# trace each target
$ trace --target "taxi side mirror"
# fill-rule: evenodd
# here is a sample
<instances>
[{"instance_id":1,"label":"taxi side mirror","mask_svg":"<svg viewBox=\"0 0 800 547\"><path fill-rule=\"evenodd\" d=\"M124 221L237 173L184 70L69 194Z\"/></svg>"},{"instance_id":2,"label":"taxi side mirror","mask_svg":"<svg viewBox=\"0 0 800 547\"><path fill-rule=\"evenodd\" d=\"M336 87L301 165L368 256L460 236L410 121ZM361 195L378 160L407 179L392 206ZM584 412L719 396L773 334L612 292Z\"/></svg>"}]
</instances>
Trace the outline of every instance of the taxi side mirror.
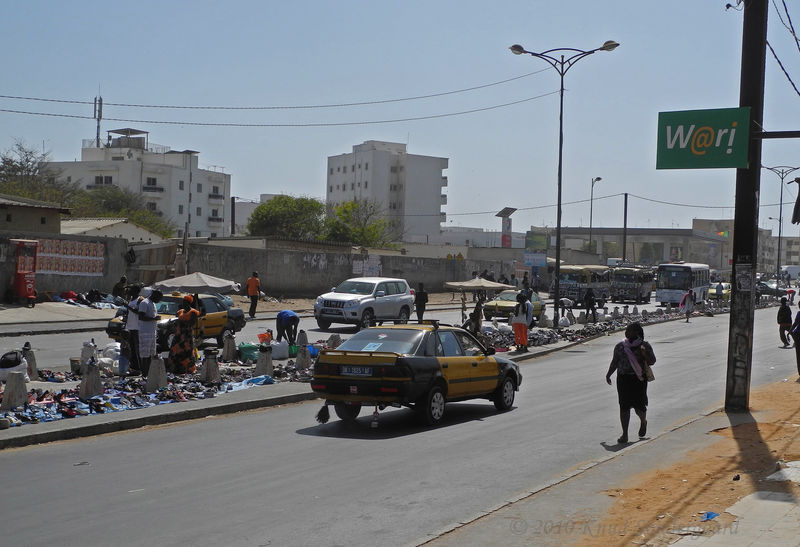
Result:
<instances>
[{"instance_id":1,"label":"taxi side mirror","mask_svg":"<svg viewBox=\"0 0 800 547\"><path fill-rule=\"evenodd\" d=\"M494 347L490 347L486 349L485 354L488 356L494 355L496 352Z\"/></svg>"}]
</instances>

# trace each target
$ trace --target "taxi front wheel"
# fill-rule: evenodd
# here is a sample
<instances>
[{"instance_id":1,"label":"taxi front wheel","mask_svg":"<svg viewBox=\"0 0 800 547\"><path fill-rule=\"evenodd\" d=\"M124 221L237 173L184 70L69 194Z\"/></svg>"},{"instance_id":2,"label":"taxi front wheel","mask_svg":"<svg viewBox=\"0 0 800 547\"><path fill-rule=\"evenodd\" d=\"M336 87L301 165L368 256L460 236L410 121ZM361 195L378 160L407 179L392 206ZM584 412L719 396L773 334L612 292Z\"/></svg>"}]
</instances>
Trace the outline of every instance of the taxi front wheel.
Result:
<instances>
[{"instance_id":1,"label":"taxi front wheel","mask_svg":"<svg viewBox=\"0 0 800 547\"><path fill-rule=\"evenodd\" d=\"M446 400L441 386L435 384L421 399L416 405L416 409L419 413L420 419L427 425L437 425L441 420L444 413Z\"/></svg>"}]
</instances>

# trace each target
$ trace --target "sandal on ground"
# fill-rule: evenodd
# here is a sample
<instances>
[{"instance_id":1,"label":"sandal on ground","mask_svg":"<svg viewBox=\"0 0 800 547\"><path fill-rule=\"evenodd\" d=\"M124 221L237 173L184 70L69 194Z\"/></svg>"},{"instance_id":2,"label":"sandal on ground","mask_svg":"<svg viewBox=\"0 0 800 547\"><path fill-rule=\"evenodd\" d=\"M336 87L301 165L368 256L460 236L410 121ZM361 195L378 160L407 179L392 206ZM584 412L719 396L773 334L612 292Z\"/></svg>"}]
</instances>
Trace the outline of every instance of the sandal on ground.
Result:
<instances>
[{"instance_id":1,"label":"sandal on ground","mask_svg":"<svg viewBox=\"0 0 800 547\"><path fill-rule=\"evenodd\" d=\"M638 436L643 439L646 435L647 427L647 420L644 420L641 424L638 432Z\"/></svg>"},{"instance_id":2,"label":"sandal on ground","mask_svg":"<svg viewBox=\"0 0 800 547\"><path fill-rule=\"evenodd\" d=\"M626 435L622 435L617 439L617 443L620 444L625 444L629 442L628 440L628 436Z\"/></svg>"}]
</instances>

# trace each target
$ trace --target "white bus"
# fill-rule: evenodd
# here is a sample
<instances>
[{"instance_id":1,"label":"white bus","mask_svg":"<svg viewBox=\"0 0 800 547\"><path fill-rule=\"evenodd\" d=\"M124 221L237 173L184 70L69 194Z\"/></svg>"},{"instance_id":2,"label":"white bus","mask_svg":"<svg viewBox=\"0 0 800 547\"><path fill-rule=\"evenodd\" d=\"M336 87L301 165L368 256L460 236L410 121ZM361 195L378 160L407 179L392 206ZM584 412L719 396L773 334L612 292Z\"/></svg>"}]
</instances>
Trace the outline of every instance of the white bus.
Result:
<instances>
[{"instance_id":1,"label":"white bus","mask_svg":"<svg viewBox=\"0 0 800 547\"><path fill-rule=\"evenodd\" d=\"M688 288L694 291L696 301L700 302L707 299L709 287L709 268L708 264L690 263L667 263L658 265L657 271L656 292L656 301L662 305L671 304L679 304Z\"/></svg>"}]
</instances>

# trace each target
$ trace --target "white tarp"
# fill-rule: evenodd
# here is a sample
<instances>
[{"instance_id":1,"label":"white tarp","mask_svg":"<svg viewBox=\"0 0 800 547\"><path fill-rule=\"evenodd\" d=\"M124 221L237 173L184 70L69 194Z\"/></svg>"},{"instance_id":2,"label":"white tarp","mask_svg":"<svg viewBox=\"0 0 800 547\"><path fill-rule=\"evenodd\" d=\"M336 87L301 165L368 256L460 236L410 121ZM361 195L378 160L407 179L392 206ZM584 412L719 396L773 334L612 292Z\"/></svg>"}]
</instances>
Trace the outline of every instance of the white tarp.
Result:
<instances>
[{"instance_id":1,"label":"white tarp","mask_svg":"<svg viewBox=\"0 0 800 547\"><path fill-rule=\"evenodd\" d=\"M463 289L468 291L471 290L489 290L510 289L514 289L514 286L490 281L482 278L478 278L460 282L446 282L445 287L449 289L459 290Z\"/></svg>"},{"instance_id":2,"label":"white tarp","mask_svg":"<svg viewBox=\"0 0 800 547\"><path fill-rule=\"evenodd\" d=\"M153 287L163 292L176 291L191 293L220 293L239 292L241 288L240 284L233 281L219 278L198 272L154 283Z\"/></svg>"}]
</instances>

